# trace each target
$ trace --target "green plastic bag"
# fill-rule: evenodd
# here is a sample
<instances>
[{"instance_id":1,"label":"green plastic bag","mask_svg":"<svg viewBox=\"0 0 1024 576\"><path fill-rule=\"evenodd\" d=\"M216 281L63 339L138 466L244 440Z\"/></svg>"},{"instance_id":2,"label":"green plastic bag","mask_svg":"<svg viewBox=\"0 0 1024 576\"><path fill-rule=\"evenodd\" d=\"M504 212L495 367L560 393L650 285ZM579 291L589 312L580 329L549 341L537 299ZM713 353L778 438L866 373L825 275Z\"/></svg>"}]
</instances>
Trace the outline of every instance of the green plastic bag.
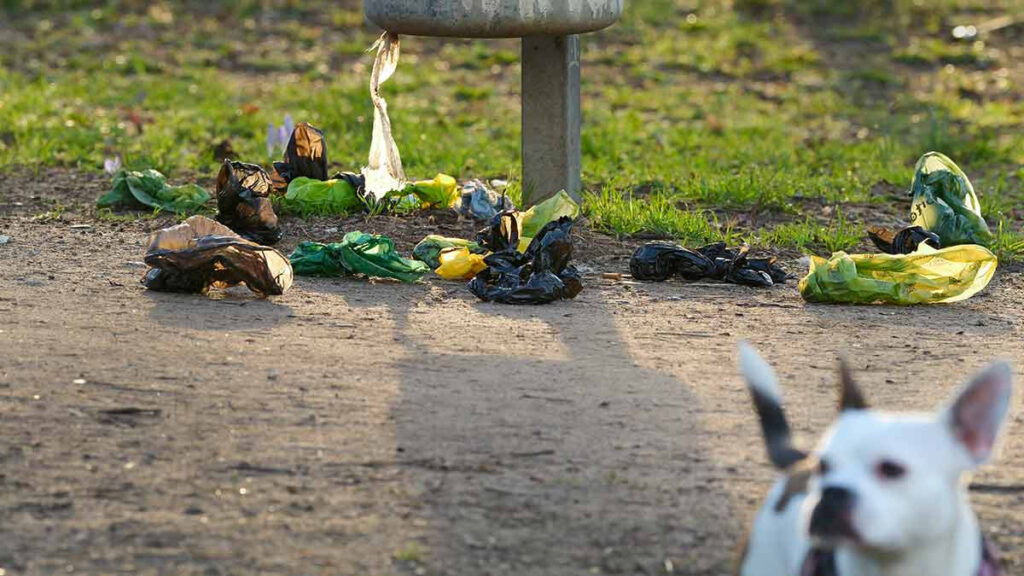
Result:
<instances>
[{"instance_id":1,"label":"green plastic bag","mask_svg":"<svg viewBox=\"0 0 1024 576\"><path fill-rule=\"evenodd\" d=\"M438 235L428 235L416 245L413 251L413 258L425 263L432 269L437 269L440 265L440 255L443 250L454 248L466 248L473 254L484 254L489 251L476 242L458 238L449 238Z\"/></svg>"},{"instance_id":2,"label":"green plastic bag","mask_svg":"<svg viewBox=\"0 0 1024 576\"><path fill-rule=\"evenodd\" d=\"M164 175L156 170L149 169L144 171L133 171L121 170L114 175L112 190L97 200L97 208L122 207L134 209L157 208L171 212L182 213L199 211L212 196L204 189L194 184L189 184L177 187L169 186Z\"/></svg>"},{"instance_id":3,"label":"green plastic bag","mask_svg":"<svg viewBox=\"0 0 1024 576\"><path fill-rule=\"evenodd\" d=\"M944 247L966 244L989 245L993 236L981 213L980 205L972 185L961 169L949 158L939 152L929 152L920 158L916 166L912 187L911 223L938 235Z\"/></svg>"},{"instance_id":4,"label":"green plastic bag","mask_svg":"<svg viewBox=\"0 0 1024 576\"><path fill-rule=\"evenodd\" d=\"M566 191L562 190L552 197L536 205L522 213L522 226L521 237L532 238L547 224L566 215L576 220L580 213L580 207Z\"/></svg>"},{"instance_id":5,"label":"green plastic bag","mask_svg":"<svg viewBox=\"0 0 1024 576\"><path fill-rule=\"evenodd\" d=\"M867 304L878 303L904 305L955 302L969 298L987 286L997 267L996 255L980 245L963 245L936 250L923 243L918 251L907 255L834 253L828 260L812 256L809 274L799 283L800 292L805 301L819 303Z\"/></svg>"},{"instance_id":6,"label":"green plastic bag","mask_svg":"<svg viewBox=\"0 0 1024 576\"><path fill-rule=\"evenodd\" d=\"M285 196L281 201L281 207L286 211L307 215L340 215L361 210L364 206L353 184L344 179L321 181L299 176L289 183Z\"/></svg>"},{"instance_id":7,"label":"green plastic bag","mask_svg":"<svg viewBox=\"0 0 1024 576\"><path fill-rule=\"evenodd\" d=\"M402 258L395 249L392 239L386 236L366 234L356 231L345 235L340 243L324 244L309 242L303 242L289 257L296 275L329 277L338 276L346 272L352 274L360 273L370 277L391 278L410 283L418 282L430 269L422 262Z\"/></svg>"}]
</instances>

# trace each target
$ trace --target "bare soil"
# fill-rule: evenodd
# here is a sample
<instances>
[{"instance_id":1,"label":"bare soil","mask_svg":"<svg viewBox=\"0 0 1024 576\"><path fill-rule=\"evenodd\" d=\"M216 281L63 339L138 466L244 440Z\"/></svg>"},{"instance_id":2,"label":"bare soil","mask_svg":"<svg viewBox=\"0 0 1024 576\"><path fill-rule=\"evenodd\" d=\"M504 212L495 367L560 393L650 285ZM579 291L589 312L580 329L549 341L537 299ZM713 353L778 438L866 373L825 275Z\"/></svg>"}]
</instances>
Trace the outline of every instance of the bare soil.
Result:
<instances>
[{"instance_id":1,"label":"bare soil","mask_svg":"<svg viewBox=\"0 0 1024 576\"><path fill-rule=\"evenodd\" d=\"M585 231L579 239L586 289L575 301L525 308L478 303L461 284L429 279L421 285L302 278L282 297L261 301L243 289L203 297L152 293L140 287L142 248L148 232L172 221L166 217L119 222L99 218L88 206L106 186L105 178L67 171L0 176L0 234L13 237L0 251L0 574L185 574L729 574L734 549L772 477L734 358L738 339L754 341L778 367L797 431L810 442L835 415L835 355L846 350L876 404L895 409L926 409L940 404L962 379L994 357L1009 357L1024 366L1024 275L1003 269L985 292L959 305L909 308L805 306L793 284L762 290L707 283L648 284L604 279L598 272L625 272L630 246ZM973 481L975 507L1013 575L1024 569L1024 411L1018 410L1002 458ZM303 222L288 219L287 251L301 238L331 239L354 228L396 234L404 251L430 230L468 233L473 227L441 214L426 218Z\"/></svg>"}]
</instances>

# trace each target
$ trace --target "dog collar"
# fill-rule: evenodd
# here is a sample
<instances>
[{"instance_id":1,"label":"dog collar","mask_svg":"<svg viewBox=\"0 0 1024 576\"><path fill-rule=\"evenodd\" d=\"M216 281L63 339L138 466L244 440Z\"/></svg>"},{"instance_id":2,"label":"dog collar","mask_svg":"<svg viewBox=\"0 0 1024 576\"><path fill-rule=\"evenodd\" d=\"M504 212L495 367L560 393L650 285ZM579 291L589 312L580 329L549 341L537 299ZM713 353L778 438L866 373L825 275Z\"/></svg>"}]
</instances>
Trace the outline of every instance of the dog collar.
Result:
<instances>
[{"instance_id":1,"label":"dog collar","mask_svg":"<svg viewBox=\"0 0 1024 576\"><path fill-rule=\"evenodd\" d=\"M808 553L799 576L838 576L835 560L834 550L821 550L813 549ZM981 538L982 554L981 564L976 576L1005 576L994 549L988 540L983 534Z\"/></svg>"}]
</instances>

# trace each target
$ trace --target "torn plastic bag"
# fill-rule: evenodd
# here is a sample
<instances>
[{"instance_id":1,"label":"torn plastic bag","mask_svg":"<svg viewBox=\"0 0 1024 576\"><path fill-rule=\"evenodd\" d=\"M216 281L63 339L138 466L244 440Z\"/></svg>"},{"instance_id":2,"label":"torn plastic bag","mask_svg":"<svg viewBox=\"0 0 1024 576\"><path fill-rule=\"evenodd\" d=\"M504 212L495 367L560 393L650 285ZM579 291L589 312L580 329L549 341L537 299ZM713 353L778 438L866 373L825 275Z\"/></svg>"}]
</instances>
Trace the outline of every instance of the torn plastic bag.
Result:
<instances>
[{"instance_id":1,"label":"torn plastic bag","mask_svg":"<svg viewBox=\"0 0 1024 576\"><path fill-rule=\"evenodd\" d=\"M500 252L510 249L518 249L522 237L523 221L523 214L513 209L501 212L493 217L489 226L479 231L476 240L478 244L493 252Z\"/></svg>"},{"instance_id":2,"label":"torn plastic bag","mask_svg":"<svg viewBox=\"0 0 1024 576\"><path fill-rule=\"evenodd\" d=\"M573 251L571 232L573 221L570 217L564 217L540 230L523 254L512 248L489 255L484 260L488 267L479 273L468 285L471 292L482 300L510 304L545 304L556 300L574 298L583 288L579 273L570 263Z\"/></svg>"},{"instance_id":3,"label":"torn plastic bag","mask_svg":"<svg viewBox=\"0 0 1024 576\"><path fill-rule=\"evenodd\" d=\"M297 274L313 276L338 276L345 272L353 274L363 274L369 277L396 279L408 283L418 282L430 269L422 262L402 258L395 249L392 239L386 236L366 234L356 231L345 235L340 243L324 244L309 242L302 243L289 257Z\"/></svg>"},{"instance_id":4,"label":"torn plastic bag","mask_svg":"<svg viewBox=\"0 0 1024 576\"><path fill-rule=\"evenodd\" d=\"M244 239L224 225L203 216L193 216L181 224L158 231L150 236L144 260L151 268L142 282L147 288L158 291L194 293L205 293L211 289L222 289L244 283L251 291L263 297L283 294L293 283L293 270L285 256L276 250Z\"/></svg>"},{"instance_id":5,"label":"torn plastic bag","mask_svg":"<svg viewBox=\"0 0 1024 576\"><path fill-rule=\"evenodd\" d=\"M980 204L971 183L961 169L949 158L939 152L930 152L919 158L910 192L912 196L911 213L911 223L937 234L943 246L970 244L988 245L992 240L993 236L981 213Z\"/></svg>"},{"instance_id":6,"label":"torn plastic bag","mask_svg":"<svg viewBox=\"0 0 1024 576\"><path fill-rule=\"evenodd\" d=\"M541 202L522 213L522 219L521 236L528 238L534 238L540 230L549 223L566 216L574 220L580 215L581 208L566 191L562 190L550 198Z\"/></svg>"},{"instance_id":7,"label":"torn plastic bag","mask_svg":"<svg viewBox=\"0 0 1024 576\"><path fill-rule=\"evenodd\" d=\"M245 238L266 245L276 244L284 235L269 197L272 191L271 177L259 166L240 162L225 161L218 176L217 183L218 220Z\"/></svg>"},{"instance_id":8,"label":"torn plastic bag","mask_svg":"<svg viewBox=\"0 0 1024 576\"><path fill-rule=\"evenodd\" d=\"M714 243L694 251L673 243L649 243L637 248L630 260L631 275L638 280L663 281L673 276L678 276L691 281L707 278L720 280L737 284L758 287L769 287L786 281L788 274L779 266L774 258L762 259L749 258L747 245L734 250L727 248L725 243Z\"/></svg>"},{"instance_id":9,"label":"torn plastic bag","mask_svg":"<svg viewBox=\"0 0 1024 576\"><path fill-rule=\"evenodd\" d=\"M371 76L370 87L371 100L374 106L374 119L372 139L367 166L363 168L362 173L366 179L366 191L377 203L393 191L404 190L407 181L405 176L399 151L393 137L391 124L387 110L387 104L381 93L380 88L396 71L400 54L400 46L399 35L384 31L374 46L377 52Z\"/></svg>"},{"instance_id":10,"label":"torn plastic bag","mask_svg":"<svg viewBox=\"0 0 1024 576\"><path fill-rule=\"evenodd\" d=\"M437 235L428 235L416 245L413 251L413 258L423 262L431 269L436 270L440 265L440 253L446 249L457 248L467 248L471 254L484 254L489 251L476 242L468 240L456 238L449 238Z\"/></svg>"},{"instance_id":11,"label":"torn plastic bag","mask_svg":"<svg viewBox=\"0 0 1024 576\"><path fill-rule=\"evenodd\" d=\"M907 255L834 253L828 260L812 256L809 273L799 284L800 293L807 302L822 303L863 304L879 303L903 305L955 302L969 298L987 286L997 267L996 255L980 245L962 245L936 250L923 243L917 252Z\"/></svg>"},{"instance_id":12,"label":"torn plastic bag","mask_svg":"<svg viewBox=\"0 0 1024 576\"><path fill-rule=\"evenodd\" d=\"M472 253L468 248L449 248L442 251L439 257L440 264L435 270L436 274L447 280L470 280L487 267L484 255Z\"/></svg>"},{"instance_id":13,"label":"torn plastic bag","mask_svg":"<svg viewBox=\"0 0 1024 576\"><path fill-rule=\"evenodd\" d=\"M339 178L323 181L302 177L292 180L285 195L280 201L281 209L304 216L315 215L327 216L332 215L343 215L361 211L365 206L358 192L359 175L346 174Z\"/></svg>"},{"instance_id":14,"label":"torn plastic bag","mask_svg":"<svg viewBox=\"0 0 1024 576\"><path fill-rule=\"evenodd\" d=\"M460 214L465 217L476 220L490 220L499 212L516 209L514 203L505 195L500 195L490 190L479 180L473 180L463 185L461 195Z\"/></svg>"},{"instance_id":15,"label":"torn plastic bag","mask_svg":"<svg viewBox=\"0 0 1024 576\"><path fill-rule=\"evenodd\" d=\"M306 122L302 122L296 126L292 133L284 154L283 162L274 162L275 174L278 188L285 187L297 178L302 177L323 181L328 179L328 163L326 146L323 132Z\"/></svg>"},{"instance_id":16,"label":"torn plastic bag","mask_svg":"<svg viewBox=\"0 0 1024 576\"><path fill-rule=\"evenodd\" d=\"M211 199L210 194L204 189L194 184L189 184L177 187L169 186L165 176L156 170L134 171L121 170L114 174L111 191L97 199L97 207L102 208L119 206L131 209L139 209L156 208L177 213L193 212L202 209L203 205Z\"/></svg>"},{"instance_id":17,"label":"torn plastic bag","mask_svg":"<svg viewBox=\"0 0 1024 576\"><path fill-rule=\"evenodd\" d=\"M941 239L935 233L925 230L919 226L910 226L897 232L881 227L869 227L868 232L869 237L878 249L887 254L910 254L917 251L921 244L927 244L933 248L942 249Z\"/></svg>"}]
</instances>

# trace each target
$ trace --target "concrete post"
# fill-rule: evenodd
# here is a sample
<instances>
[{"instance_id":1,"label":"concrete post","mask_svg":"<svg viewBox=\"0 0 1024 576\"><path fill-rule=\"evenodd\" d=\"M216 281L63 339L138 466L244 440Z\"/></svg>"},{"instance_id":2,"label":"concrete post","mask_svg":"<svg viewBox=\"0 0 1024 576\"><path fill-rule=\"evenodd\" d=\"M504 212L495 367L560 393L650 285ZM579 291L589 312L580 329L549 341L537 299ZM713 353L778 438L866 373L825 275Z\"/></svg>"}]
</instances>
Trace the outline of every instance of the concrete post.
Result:
<instances>
[{"instance_id":1,"label":"concrete post","mask_svg":"<svg viewBox=\"0 0 1024 576\"><path fill-rule=\"evenodd\" d=\"M565 189L578 200L581 187L581 107L580 84L580 41L577 35L547 37L524 37L522 41L522 107L523 203L527 208Z\"/></svg>"}]
</instances>

